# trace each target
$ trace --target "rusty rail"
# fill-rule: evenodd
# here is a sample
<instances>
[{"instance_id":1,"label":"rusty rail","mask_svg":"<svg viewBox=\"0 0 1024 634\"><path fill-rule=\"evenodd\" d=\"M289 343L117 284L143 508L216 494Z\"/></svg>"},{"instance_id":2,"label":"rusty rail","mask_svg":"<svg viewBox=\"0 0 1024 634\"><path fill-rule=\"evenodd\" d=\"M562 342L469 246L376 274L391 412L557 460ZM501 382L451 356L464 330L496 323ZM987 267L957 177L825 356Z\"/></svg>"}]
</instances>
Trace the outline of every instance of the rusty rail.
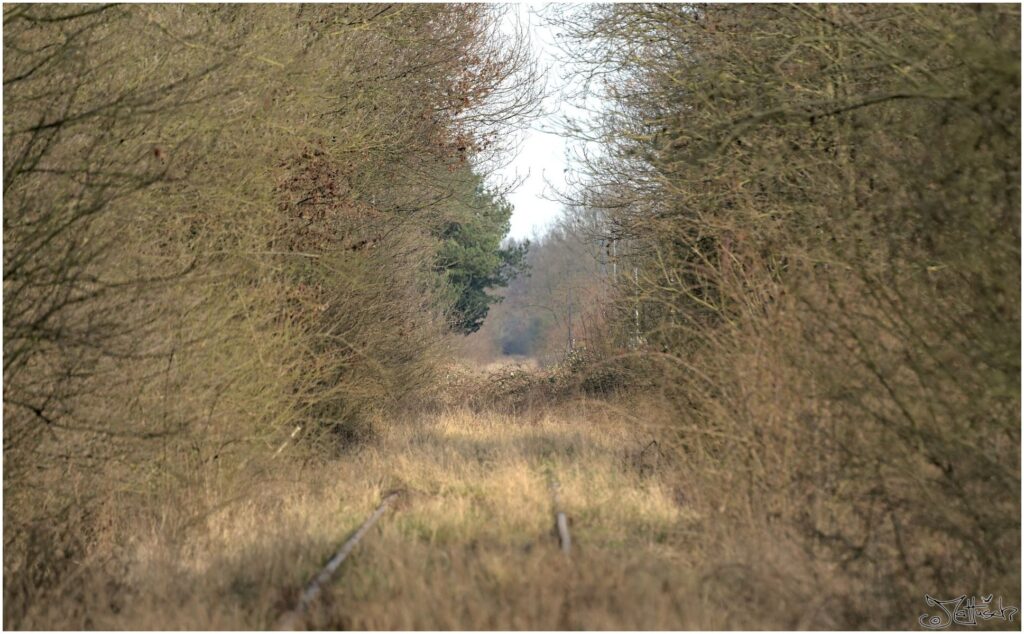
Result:
<instances>
[{"instance_id":1,"label":"rusty rail","mask_svg":"<svg viewBox=\"0 0 1024 634\"><path fill-rule=\"evenodd\" d=\"M551 476L550 480L556 523L556 529L559 540L561 550L567 557L570 553L571 549L571 539L569 531L568 516L562 511L559 492L560 488L559 482Z\"/></svg>"},{"instance_id":2,"label":"rusty rail","mask_svg":"<svg viewBox=\"0 0 1024 634\"><path fill-rule=\"evenodd\" d=\"M276 630L293 630L303 619L309 607L320 595L323 587L330 581L334 574L359 542L387 510L389 506L398 496L399 492L393 492L386 496L378 507L364 522L342 545L320 571L317 575L313 577L305 587L294 608L281 616L276 625Z\"/></svg>"}]
</instances>

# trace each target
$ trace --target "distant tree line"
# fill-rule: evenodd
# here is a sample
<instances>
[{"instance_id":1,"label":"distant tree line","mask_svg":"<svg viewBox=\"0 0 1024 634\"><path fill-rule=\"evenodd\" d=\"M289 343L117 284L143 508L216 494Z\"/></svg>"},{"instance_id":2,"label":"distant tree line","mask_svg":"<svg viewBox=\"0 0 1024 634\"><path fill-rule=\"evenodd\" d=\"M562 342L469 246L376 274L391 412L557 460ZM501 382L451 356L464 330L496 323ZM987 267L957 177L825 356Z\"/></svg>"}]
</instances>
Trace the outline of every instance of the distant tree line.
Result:
<instances>
[{"instance_id":1,"label":"distant tree line","mask_svg":"<svg viewBox=\"0 0 1024 634\"><path fill-rule=\"evenodd\" d=\"M603 338L604 319L603 306L609 300L616 267L610 244L593 235L592 228L581 222L581 217L564 217L556 221L545 234L531 243L523 261L523 270L501 293L502 300L470 346L471 354L483 360L509 356L532 357L546 363L557 363L570 348L595 345ZM521 249L524 245L512 246Z\"/></svg>"}]
</instances>

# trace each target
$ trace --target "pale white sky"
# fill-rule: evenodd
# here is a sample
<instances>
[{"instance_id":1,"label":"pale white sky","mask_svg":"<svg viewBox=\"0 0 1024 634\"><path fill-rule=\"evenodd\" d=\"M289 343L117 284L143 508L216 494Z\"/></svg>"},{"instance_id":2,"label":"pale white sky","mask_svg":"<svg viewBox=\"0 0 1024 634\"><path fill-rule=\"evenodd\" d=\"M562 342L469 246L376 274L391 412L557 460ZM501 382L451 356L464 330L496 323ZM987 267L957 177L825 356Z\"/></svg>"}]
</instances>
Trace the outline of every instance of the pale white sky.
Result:
<instances>
[{"instance_id":1,"label":"pale white sky","mask_svg":"<svg viewBox=\"0 0 1024 634\"><path fill-rule=\"evenodd\" d=\"M529 238L542 234L561 213L561 204L548 199L553 197L552 187L556 190L565 188L564 178L567 167L567 139L546 131L555 129L556 118L565 115L567 106L561 101L558 89L562 67L557 58L554 46L555 35L534 12L542 5L516 4L510 12L509 21L517 19L528 28L532 45L539 62L540 70L545 71L548 95L543 106L545 114L524 132L518 153L508 166L499 171L499 175L509 181L519 178L525 180L506 197L514 207L511 223L510 236L517 239Z\"/></svg>"}]
</instances>

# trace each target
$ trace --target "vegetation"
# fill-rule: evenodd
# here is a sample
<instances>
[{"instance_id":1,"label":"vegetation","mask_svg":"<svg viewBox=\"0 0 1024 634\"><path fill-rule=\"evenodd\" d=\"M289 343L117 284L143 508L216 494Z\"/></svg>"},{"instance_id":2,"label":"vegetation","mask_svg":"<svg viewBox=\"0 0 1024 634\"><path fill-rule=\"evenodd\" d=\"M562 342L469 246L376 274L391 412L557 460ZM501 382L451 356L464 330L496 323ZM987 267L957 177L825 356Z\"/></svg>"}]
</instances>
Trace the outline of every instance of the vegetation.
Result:
<instances>
[{"instance_id":1,"label":"vegetation","mask_svg":"<svg viewBox=\"0 0 1024 634\"><path fill-rule=\"evenodd\" d=\"M565 129L582 142L563 221L530 246L506 239L512 210L492 172L540 105L540 84L524 32L510 32L502 9L485 5L18 5L4 7L4 626L11 629L266 628L293 602L309 576L389 490L402 500L344 566L306 625L323 628L568 629L754 629L917 628L925 597L993 596L1020 607L1020 10L1010 5L555 5L543 15L560 34L569 82L592 114ZM558 479L576 549L565 559L551 533L551 481Z\"/></svg>"},{"instance_id":2,"label":"vegetation","mask_svg":"<svg viewBox=\"0 0 1024 634\"><path fill-rule=\"evenodd\" d=\"M489 261L512 262L512 252L498 249L509 213L499 194L479 194L489 158L534 109L532 67L521 36L501 34L501 11L481 5L204 6L12 5L4 8L4 460L5 626L55 626L37 611L91 573L120 566L128 555L106 547L151 530L183 540L216 513L247 503L277 473L293 477L283 443L335 453L339 444L367 437L374 416L408 405L433 384L449 324L481 318L452 303L444 272L479 287L504 279ZM440 237L452 223L452 208L475 233L461 244L489 262L448 258L452 247ZM82 596L56 626L87 627L96 618Z\"/></svg>"},{"instance_id":3,"label":"vegetation","mask_svg":"<svg viewBox=\"0 0 1024 634\"><path fill-rule=\"evenodd\" d=\"M603 322L602 306L610 297L610 282L615 265L602 248L603 241L591 235L576 222L563 221L554 225L548 233L531 245L524 262L527 274L518 276L502 292L502 303L494 309L495 314L463 348L465 355L484 364L504 356L532 357L556 363L572 348L597 343Z\"/></svg>"},{"instance_id":4,"label":"vegetation","mask_svg":"<svg viewBox=\"0 0 1024 634\"><path fill-rule=\"evenodd\" d=\"M579 64L578 83L610 104L584 134L604 150L589 154L574 204L604 217L598 236L613 241L638 276L619 282L619 300L608 312L620 349L639 348L677 431L672 436L690 484L713 498L722 522L780 539L801 554L787 569L772 564L765 553L747 552L739 558L757 595L771 580L849 627L911 627L908 612L924 593L1020 595L1020 10L1010 6L825 5L594 5L555 11L550 18L568 32L565 52Z\"/></svg>"},{"instance_id":5,"label":"vegetation","mask_svg":"<svg viewBox=\"0 0 1024 634\"><path fill-rule=\"evenodd\" d=\"M448 280L456 295L454 303L455 329L467 334L477 331L487 316L490 305L501 298L486 291L506 286L521 269L529 242L502 244L510 229L511 205L498 194L487 189L478 177L475 183L471 180L467 183L474 186L461 197L464 206L443 225L439 236L442 241L438 266L448 273Z\"/></svg>"}]
</instances>

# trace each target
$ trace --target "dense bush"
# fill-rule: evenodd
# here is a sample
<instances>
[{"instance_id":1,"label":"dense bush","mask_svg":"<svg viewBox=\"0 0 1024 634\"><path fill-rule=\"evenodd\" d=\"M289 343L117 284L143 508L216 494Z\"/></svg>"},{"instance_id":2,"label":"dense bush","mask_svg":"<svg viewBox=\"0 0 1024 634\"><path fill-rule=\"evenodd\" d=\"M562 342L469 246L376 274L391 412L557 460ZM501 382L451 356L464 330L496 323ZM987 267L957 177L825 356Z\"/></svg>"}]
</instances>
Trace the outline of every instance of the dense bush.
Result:
<instances>
[{"instance_id":1,"label":"dense bush","mask_svg":"<svg viewBox=\"0 0 1024 634\"><path fill-rule=\"evenodd\" d=\"M436 353L454 320L447 276L460 265L440 266L442 232L455 214L467 223L484 216L491 231L502 232L509 211L497 193L483 204L472 193L486 176L483 166L533 106L530 65L521 42L500 35L501 12L480 5L206 6L14 5L4 8L4 557L5 583L5 626L22 628L79 566L94 565L101 528L117 532L130 523L157 522L164 531L186 530L228 500L244 499L268 474L288 469L281 447L318 444L328 450L367 432L372 415L416 396L434 378Z\"/></svg>"},{"instance_id":2,"label":"dense bush","mask_svg":"<svg viewBox=\"0 0 1024 634\"><path fill-rule=\"evenodd\" d=\"M800 545L820 576L815 583L789 570L792 591L826 608L847 627L909 627L924 594L1020 594L1020 53L1019 8L1006 6L621 5L560 10L551 17L569 35L565 50L581 68L581 81L604 97L605 111L588 133L604 150L592 154L577 204L604 214L603 234L639 273L620 288L620 302L611 308L622 348L639 346L660 377L658 390L672 414L689 480L708 492L707 508L783 534Z\"/></svg>"}]
</instances>

